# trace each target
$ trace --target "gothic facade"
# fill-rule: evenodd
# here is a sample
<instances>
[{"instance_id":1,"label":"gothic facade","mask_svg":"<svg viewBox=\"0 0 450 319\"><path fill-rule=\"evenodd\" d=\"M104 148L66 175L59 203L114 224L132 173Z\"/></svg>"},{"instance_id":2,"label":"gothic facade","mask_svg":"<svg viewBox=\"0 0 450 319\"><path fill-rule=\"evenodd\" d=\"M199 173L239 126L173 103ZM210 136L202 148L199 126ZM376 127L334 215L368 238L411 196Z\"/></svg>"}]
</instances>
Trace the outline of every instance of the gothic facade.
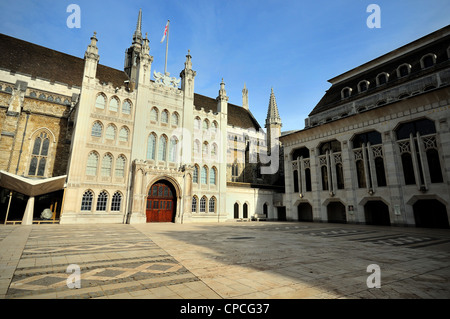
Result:
<instances>
[{"instance_id":1,"label":"gothic facade","mask_svg":"<svg viewBox=\"0 0 450 319\"><path fill-rule=\"evenodd\" d=\"M94 32L83 59L72 56L4 35L0 35L0 212L0 219L28 224L46 219L40 213L46 208L53 212L49 222L72 223L120 223L220 221L231 219L250 219L257 214L264 214L269 218L275 218L274 198L281 198L284 179L281 170L260 174L265 164L278 161L270 158L279 154L278 137L281 131L281 123L273 91L270 96L266 130L272 134L272 143L251 113L248 102L248 90L244 86L242 107L229 103L223 79L218 86L218 97L212 98L195 93L195 72L189 51L179 78L153 71L148 36L143 37L141 29L142 14L140 12L130 48L126 49L124 70L118 70L99 64L98 38ZM261 163L261 153L265 156L265 162ZM283 206L280 199L276 205Z\"/></svg>"},{"instance_id":2,"label":"gothic facade","mask_svg":"<svg viewBox=\"0 0 450 319\"><path fill-rule=\"evenodd\" d=\"M443 28L336 77L330 80L330 88L305 120L305 129L281 136L284 152L287 218L291 220L360 223L382 225L400 225L449 228L450 192L450 26Z\"/></svg>"}]
</instances>

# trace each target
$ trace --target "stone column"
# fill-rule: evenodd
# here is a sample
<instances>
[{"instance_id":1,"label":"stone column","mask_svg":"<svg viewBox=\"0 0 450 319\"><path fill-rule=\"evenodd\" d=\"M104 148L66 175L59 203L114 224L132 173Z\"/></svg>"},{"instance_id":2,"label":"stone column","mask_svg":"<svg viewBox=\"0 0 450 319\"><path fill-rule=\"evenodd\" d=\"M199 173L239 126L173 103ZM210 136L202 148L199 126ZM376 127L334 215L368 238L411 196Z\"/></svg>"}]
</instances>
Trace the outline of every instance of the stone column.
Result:
<instances>
[{"instance_id":1,"label":"stone column","mask_svg":"<svg viewBox=\"0 0 450 319\"><path fill-rule=\"evenodd\" d=\"M22 221L22 225L32 225L33 221L34 208L35 198L34 196L30 196L28 200L27 204Z\"/></svg>"}]
</instances>

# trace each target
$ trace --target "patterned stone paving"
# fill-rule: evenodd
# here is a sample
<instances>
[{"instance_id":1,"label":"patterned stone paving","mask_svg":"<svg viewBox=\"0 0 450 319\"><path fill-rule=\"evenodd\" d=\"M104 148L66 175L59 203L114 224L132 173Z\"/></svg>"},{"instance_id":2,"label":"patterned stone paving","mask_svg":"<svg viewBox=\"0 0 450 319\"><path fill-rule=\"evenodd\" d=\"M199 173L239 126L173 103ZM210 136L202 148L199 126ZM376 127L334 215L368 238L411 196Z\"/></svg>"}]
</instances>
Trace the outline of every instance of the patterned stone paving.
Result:
<instances>
[{"instance_id":1,"label":"patterned stone paving","mask_svg":"<svg viewBox=\"0 0 450 319\"><path fill-rule=\"evenodd\" d=\"M0 298L12 299L33 298L57 299L62 298L143 298L148 299L243 298L269 299L324 298L450 298L450 230L439 230L336 224L263 222L229 223L216 224L174 224L168 223L133 225L62 225L0 226ZM374 263L381 267L382 289L367 289L367 266ZM71 274L66 271L70 265L79 265L81 288L68 288L67 280Z\"/></svg>"},{"instance_id":2,"label":"patterned stone paving","mask_svg":"<svg viewBox=\"0 0 450 319\"><path fill-rule=\"evenodd\" d=\"M141 233L127 225L97 226L89 226L41 225L32 229L9 287L6 298L47 298L96 298L123 293L140 292L154 288L200 281L178 262ZM67 272L67 267L72 264L79 265L81 289L68 289L67 279L73 272Z\"/></svg>"}]
</instances>

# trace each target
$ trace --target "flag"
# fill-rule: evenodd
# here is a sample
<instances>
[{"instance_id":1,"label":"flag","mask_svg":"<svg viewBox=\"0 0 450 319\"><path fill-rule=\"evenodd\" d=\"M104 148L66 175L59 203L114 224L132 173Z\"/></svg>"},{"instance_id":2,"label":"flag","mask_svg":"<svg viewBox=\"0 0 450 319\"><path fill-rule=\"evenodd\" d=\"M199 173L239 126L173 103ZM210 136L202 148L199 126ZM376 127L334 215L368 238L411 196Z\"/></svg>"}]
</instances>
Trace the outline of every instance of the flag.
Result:
<instances>
[{"instance_id":1,"label":"flag","mask_svg":"<svg viewBox=\"0 0 450 319\"><path fill-rule=\"evenodd\" d=\"M163 37L162 38L160 42L161 43L164 41L168 30L169 22L170 21L167 21L164 31Z\"/></svg>"}]
</instances>

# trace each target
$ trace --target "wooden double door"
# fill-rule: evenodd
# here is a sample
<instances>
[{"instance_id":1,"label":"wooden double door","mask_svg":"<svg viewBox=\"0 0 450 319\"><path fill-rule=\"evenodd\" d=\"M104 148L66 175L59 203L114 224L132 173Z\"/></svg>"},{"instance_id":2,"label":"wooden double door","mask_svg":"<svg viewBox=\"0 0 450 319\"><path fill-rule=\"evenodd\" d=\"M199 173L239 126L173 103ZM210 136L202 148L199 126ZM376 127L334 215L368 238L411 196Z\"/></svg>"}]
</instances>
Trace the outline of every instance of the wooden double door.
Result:
<instances>
[{"instance_id":1,"label":"wooden double door","mask_svg":"<svg viewBox=\"0 0 450 319\"><path fill-rule=\"evenodd\" d=\"M174 191L170 183L166 182L158 182L151 186L148 195L147 199L146 212L146 222L173 222L175 217L176 207L176 198L174 195Z\"/></svg>"}]
</instances>

